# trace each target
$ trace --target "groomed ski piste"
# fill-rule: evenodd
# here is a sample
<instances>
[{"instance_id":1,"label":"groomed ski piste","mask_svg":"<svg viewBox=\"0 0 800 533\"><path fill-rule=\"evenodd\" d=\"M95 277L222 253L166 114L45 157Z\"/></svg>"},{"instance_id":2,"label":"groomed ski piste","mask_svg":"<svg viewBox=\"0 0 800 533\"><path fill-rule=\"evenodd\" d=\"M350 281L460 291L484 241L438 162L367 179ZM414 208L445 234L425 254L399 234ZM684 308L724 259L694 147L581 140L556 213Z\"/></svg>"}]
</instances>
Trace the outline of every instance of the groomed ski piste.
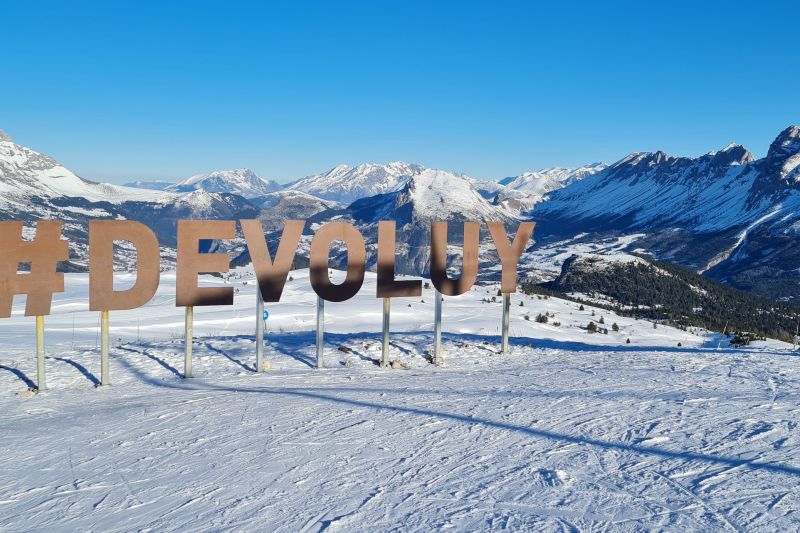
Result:
<instances>
[{"instance_id":1,"label":"groomed ski piste","mask_svg":"<svg viewBox=\"0 0 800 533\"><path fill-rule=\"evenodd\" d=\"M95 388L100 376L99 313L88 312L86 274L67 274L66 293L54 296L53 314L47 317L47 393L29 393L36 380L34 319L23 316L24 298L15 299L14 317L0 321L0 531L77 530L116 531L406 531L453 530L636 531L646 529L758 531L788 531L800 528L800 432L800 360L789 345L771 340L734 350L722 336L702 331L686 332L558 299L514 294L511 307L511 354L500 354L501 304L496 285L478 286L462 297L446 297L443 306L444 366L431 365L434 291L426 288L421 298L392 299L390 369L379 369L382 301L375 296L375 277L369 273L360 293L349 302L325 304L325 369L315 369L315 299L306 271L293 271L280 304L267 304L266 372L254 373L255 283L251 270L239 268L228 277L237 290L234 307L195 308L194 379L183 380L183 309L174 307L175 275L165 271L157 296L143 309L111 313L111 387ZM590 320L609 334L586 332ZM552 315L546 324L534 321L539 313Z\"/></svg>"}]
</instances>

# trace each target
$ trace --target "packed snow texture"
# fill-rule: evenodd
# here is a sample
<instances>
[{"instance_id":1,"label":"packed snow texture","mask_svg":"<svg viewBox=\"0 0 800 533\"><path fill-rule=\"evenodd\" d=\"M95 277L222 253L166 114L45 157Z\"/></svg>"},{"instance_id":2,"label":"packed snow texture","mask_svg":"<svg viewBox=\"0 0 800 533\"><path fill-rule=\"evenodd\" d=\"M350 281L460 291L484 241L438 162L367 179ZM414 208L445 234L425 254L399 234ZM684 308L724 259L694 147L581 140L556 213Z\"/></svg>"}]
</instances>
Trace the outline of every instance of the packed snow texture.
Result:
<instances>
[{"instance_id":1,"label":"packed snow texture","mask_svg":"<svg viewBox=\"0 0 800 533\"><path fill-rule=\"evenodd\" d=\"M420 298L393 299L390 357L402 370L379 370L381 300L375 297L375 277L369 274L359 295L346 303L326 305L325 370L313 370L315 297L309 289L307 271L294 271L280 304L268 304L266 354L271 370L254 374L254 281L250 269L239 269L226 281L205 276L205 284L231 283L238 291L233 307L195 309L194 379L182 380L183 310L174 307L174 273L165 273L157 297L143 309L111 313L111 388L94 389L99 373L97 314L86 311L87 276L71 273L46 322L48 392L35 396L25 391L35 381L33 319L22 317L23 299L15 300L15 317L0 321L0 394L2 449L0 456L0 530L271 530L275 531L493 529L538 530L796 530L799 524L798 395L800 364L787 345L771 341L736 350L708 332L682 332L560 300L512 296L512 353L497 353L501 304L494 301L497 285L476 287L465 296L444 299L444 367L429 364L434 292L426 288ZM620 325L620 333L588 334L584 325L600 319ZM552 315L546 325L532 320L539 313ZM117 289L133 280L122 274Z\"/></svg>"}]
</instances>

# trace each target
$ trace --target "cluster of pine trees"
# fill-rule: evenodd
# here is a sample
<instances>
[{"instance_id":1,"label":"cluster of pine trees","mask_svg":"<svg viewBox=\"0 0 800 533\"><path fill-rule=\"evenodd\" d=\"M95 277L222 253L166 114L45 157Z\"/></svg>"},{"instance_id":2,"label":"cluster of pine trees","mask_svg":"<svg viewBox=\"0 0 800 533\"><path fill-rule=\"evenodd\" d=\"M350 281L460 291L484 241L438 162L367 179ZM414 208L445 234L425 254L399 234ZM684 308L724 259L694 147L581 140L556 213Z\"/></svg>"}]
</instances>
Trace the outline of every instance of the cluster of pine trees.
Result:
<instances>
[{"instance_id":1,"label":"cluster of pine trees","mask_svg":"<svg viewBox=\"0 0 800 533\"><path fill-rule=\"evenodd\" d=\"M527 293L552 294L579 302L584 301L579 298L570 297L569 293L582 293L594 298L602 295L611 301L606 305L591 302L593 306L610 309L620 315L656 321L682 328L699 327L719 331L746 331L758 335L792 341L800 318L800 307L761 298L718 283L690 270L670 263L643 258L645 262L603 264L602 268L592 268L592 264L576 256L566 261L557 280L543 284L522 284L522 290Z\"/></svg>"}]
</instances>

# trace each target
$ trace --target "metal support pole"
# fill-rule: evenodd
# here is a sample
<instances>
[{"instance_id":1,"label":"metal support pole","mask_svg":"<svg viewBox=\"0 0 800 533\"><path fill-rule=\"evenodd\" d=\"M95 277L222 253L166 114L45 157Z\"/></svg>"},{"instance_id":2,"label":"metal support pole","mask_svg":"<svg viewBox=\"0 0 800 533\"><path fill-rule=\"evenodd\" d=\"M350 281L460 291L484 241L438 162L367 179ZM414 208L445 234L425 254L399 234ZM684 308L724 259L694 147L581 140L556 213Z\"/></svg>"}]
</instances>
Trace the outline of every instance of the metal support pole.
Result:
<instances>
[{"instance_id":1,"label":"metal support pole","mask_svg":"<svg viewBox=\"0 0 800 533\"><path fill-rule=\"evenodd\" d=\"M507 355L509 348L509 333L510 311L510 294L504 293L503 296L503 307L502 330L502 351L503 355Z\"/></svg>"},{"instance_id":2,"label":"metal support pole","mask_svg":"<svg viewBox=\"0 0 800 533\"><path fill-rule=\"evenodd\" d=\"M380 364L381 369L389 367L388 352L389 354L389 340L390 318L390 298L386 296L383 300L383 319L382 342L382 352Z\"/></svg>"},{"instance_id":3,"label":"metal support pole","mask_svg":"<svg viewBox=\"0 0 800 533\"><path fill-rule=\"evenodd\" d=\"M109 367L109 311L104 309L101 313L101 386L110 386Z\"/></svg>"},{"instance_id":4,"label":"metal support pole","mask_svg":"<svg viewBox=\"0 0 800 533\"><path fill-rule=\"evenodd\" d=\"M324 366L323 356L324 336L324 301L319 295L317 299L316 332L316 365L318 369L322 369Z\"/></svg>"},{"instance_id":5,"label":"metal support pole","mask_svg":"<svg viewBox=\"0 0 800 533\"><path fill-rule=\"evenodd\" d=\"M44 335L44 316L36 316L36 330L37 352L37 391L40 392L47 390L45 374L45 358Z\"/></svg>"},{"instance_id":6,"label":"metal support pole","mask_svg":"<svg viewBox=\"0 0 800 533\"><path fill-rule=\"evenodd\" d=\"M264 315L264 302L259 288L257 286L256 295L257 302L256 317L256 372L262 372L264 364L264 331L265 327L263 313Z\"/></svg>"},{"instance_id":7,"label":"metal support pole","mask_svg":"<svg viewBox=\"0 0 800 533\"><path fill-rule=\"evenodd\" d=\"M193 332L193 307L188 305L185 309L185 349L184 372L184 378L192 378L192 354Z\"/></svg>"},{"instance_id":8,"label":"metal support pole","mask_svg":"<svg viewBox=\"0 0 800 533\"><path fill-rule=\"evenodd\" d=\"M437 289L435 292L435 305L434 338L434 346L433 365L440 365L443 363L441 349L441 329L442 301L442 296Z\"/></svg>"}]
</instances>

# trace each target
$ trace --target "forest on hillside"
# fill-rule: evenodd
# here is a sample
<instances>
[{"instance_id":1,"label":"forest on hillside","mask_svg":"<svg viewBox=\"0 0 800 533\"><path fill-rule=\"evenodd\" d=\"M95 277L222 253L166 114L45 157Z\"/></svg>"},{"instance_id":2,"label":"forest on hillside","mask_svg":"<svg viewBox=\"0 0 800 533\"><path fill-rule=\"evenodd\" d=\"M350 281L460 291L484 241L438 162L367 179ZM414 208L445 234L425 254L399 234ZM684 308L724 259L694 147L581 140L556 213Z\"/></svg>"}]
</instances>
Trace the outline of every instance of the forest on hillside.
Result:
<instances>
[{"instance_id":1,"label":"forest on hillside","mask_svg":"<svg viewBox=\"0 0 800 533\"><path fill-rule=\"evenodd\" d=\"M583 258L575 256L564 262L561 274L553 281L542 284L523 283L523 292L552 294L610 309L621 315L647 319L683 328L700 327L717 331L740 332L744 331L792 342L800 319L800 307L761 298L718 283L691 270L666 262L643 257L644 262L618 263L604 263L601 268L595 268ZM609 300L607 304L598 304L597 298ZM589 297L590 301L571 293L580 293Z\"/></svg>"}]
</instances>

